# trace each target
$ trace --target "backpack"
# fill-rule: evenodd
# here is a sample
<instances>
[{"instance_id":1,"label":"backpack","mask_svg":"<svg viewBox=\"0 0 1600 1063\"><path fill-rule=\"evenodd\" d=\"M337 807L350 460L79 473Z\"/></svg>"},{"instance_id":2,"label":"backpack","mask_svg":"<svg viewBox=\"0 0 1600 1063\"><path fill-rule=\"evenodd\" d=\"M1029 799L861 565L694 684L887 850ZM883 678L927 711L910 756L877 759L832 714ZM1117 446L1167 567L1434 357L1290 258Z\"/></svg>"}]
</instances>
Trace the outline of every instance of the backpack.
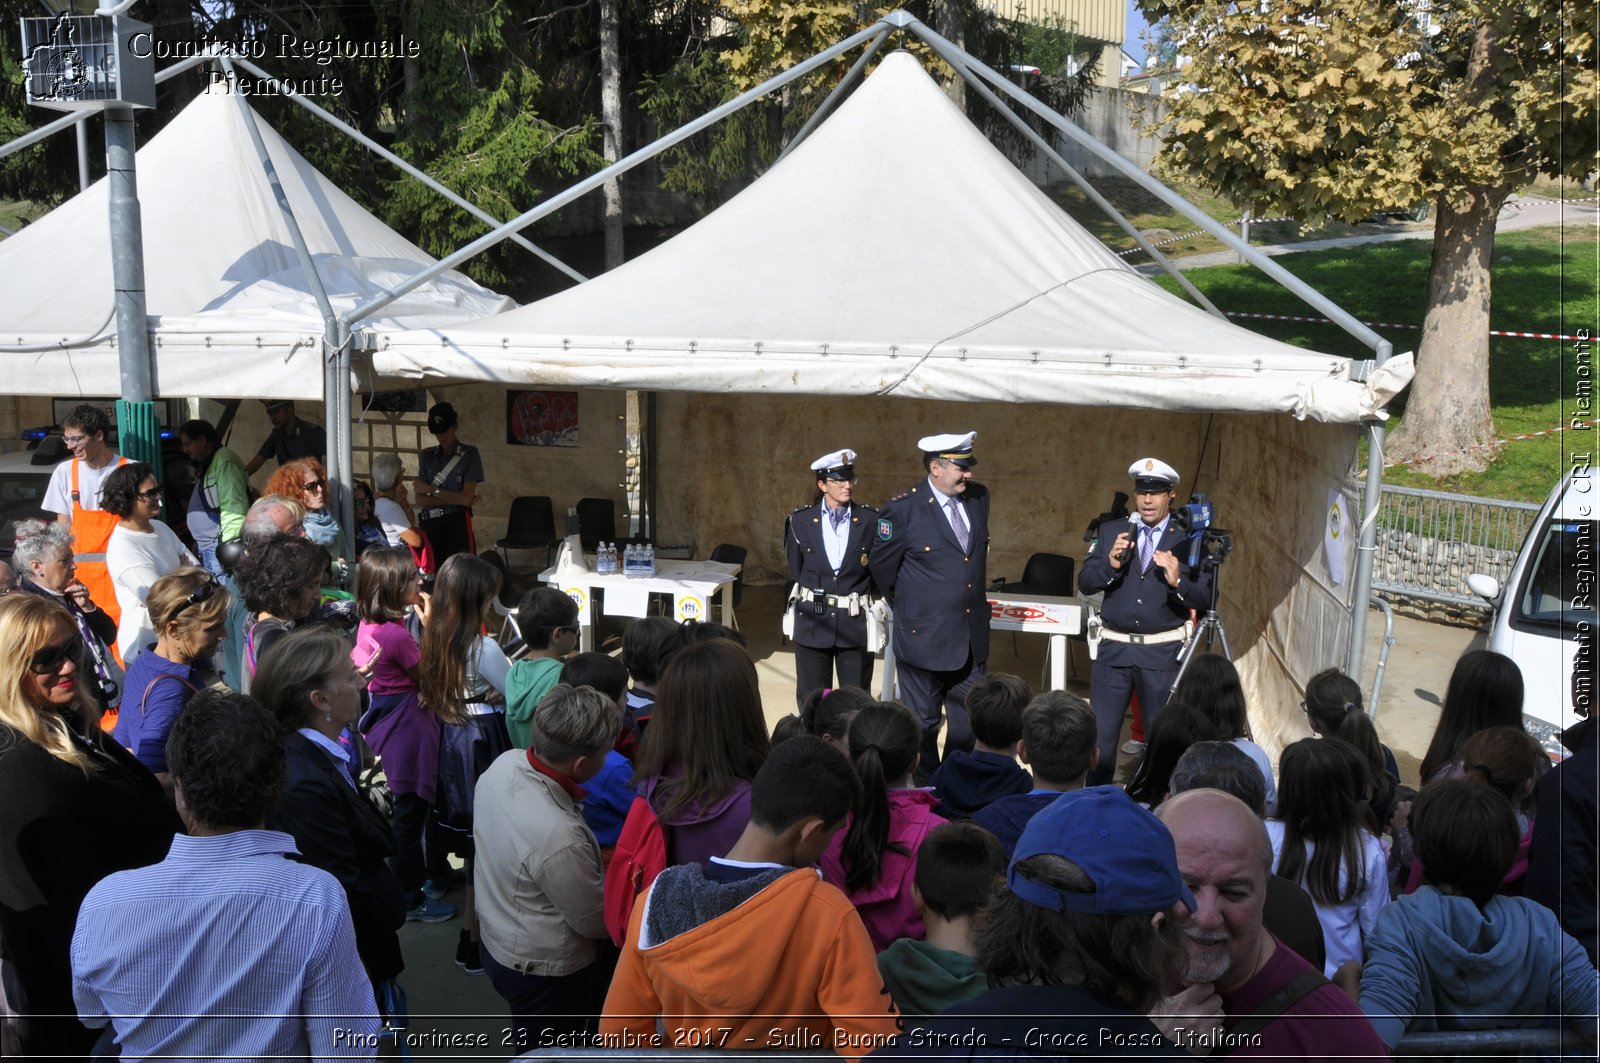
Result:
<instances>
[{"instance_id":1,"label":"backpack","mask_svg":"<svg viewBox=\"0 0 1600 1063\"><path fill-rule=\"evenodd\" d=\"M645 797L635 796L604 875L603 911L606 928L615 944L620 948L625 942L632 911L639 896L668 865L667 832Z\"/></svg>"}]
</instances>

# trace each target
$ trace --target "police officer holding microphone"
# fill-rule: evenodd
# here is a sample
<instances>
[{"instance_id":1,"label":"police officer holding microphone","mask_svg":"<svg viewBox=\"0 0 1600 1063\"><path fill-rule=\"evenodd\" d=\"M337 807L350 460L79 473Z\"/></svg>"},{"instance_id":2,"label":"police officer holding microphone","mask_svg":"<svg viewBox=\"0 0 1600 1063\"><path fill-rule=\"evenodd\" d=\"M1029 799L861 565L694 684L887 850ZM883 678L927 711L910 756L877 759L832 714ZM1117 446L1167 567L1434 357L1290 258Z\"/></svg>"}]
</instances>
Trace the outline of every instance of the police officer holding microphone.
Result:
<instances>
[{"instance_id":1,"label":"police officer holding microphone","mask_svg":"<svg viewBox=\"0 0 1600 1063\"><path fill-rule=\"evenodd\" d=\"M1101 615L1104 624L1091 678L1091 701L1097 720L1098 764L1086 780L1091 787L1113 781L1118 739L1132 693L1137 690L1147 734L1178 672L1177 657L1191 629L1190 611L1207 607L1213 573L1187 563L1186 535L1170 514L1180 476L1169 464L1151 457L1134 461L1127 472L1133 480L1137 507L1127 523L1103 523L1079 574L1079 588L1083 594L1104 593Z\"/></svg>"},{"instance_id":2,"label":"police officer holding microphone","mask_svg":"<svg viewBox=\"0 0 1600 1063\"><path fill-rule=\"evenodd\" d=\"M812 462L817 494L812 503L793 511L787 519L785 533L789 572L793 585L790 604L796 659L797 700L802 704L813 690L838 686L869 688L873 670L873 647L868 646L869 574L869 538L876 529L878 510L851 500L856 479L854 450L842 449Z\"/></svg>"}]
</instances>

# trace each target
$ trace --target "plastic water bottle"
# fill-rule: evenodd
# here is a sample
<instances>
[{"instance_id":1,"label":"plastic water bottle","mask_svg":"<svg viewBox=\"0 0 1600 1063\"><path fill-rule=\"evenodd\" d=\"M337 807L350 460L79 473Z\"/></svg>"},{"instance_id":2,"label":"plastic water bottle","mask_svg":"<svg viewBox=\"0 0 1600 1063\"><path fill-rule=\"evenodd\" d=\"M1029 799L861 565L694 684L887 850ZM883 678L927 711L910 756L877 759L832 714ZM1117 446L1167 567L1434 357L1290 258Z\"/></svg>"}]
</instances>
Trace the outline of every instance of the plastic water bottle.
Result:
<instances>
[{"instance_id":1,"label":"plastic water bottle","mask_svg":"<svg viewBox=\"0 0 1600 1063\"><path fill-rule=\"evenodd\" d=\"M602 541L597 544L595 567L595 573L604 575L608 573L608 564L607 543Z\"/></svg>"},{"instance_id":2,"label":"plastic water bottle","mask_svg":"<svg viewBox=\"0 0 1600 1063\"><path fill-rule=\"evenodd\" d=\"M638 546L630 544L624 549L624 575L628 578L637 578L639 574L639 561Z\"/></svg>"},{"instance_id":3,"label":"plastic water bottle","mask_svg":"<svg viewBox=\"0 0 1600 1063\"><path fill-rule=\"evenodd\" d=\"M656 574L656 564L653 544L646 544L645 548L645 562L644 567L646 576L653 578Z\"/></svg>"},{"instance_id":4,"label":"plastic water bottle","mask_svg":"<svg viewBox=\"0 0 1600 1063\"><path fill-rule=\"evenodd\" d=\"M615 574L618 570L618 564L617 551L614 543L607 543L604 547L604 566L602 571L607 574Z\"/></svg>"}]
</instances>

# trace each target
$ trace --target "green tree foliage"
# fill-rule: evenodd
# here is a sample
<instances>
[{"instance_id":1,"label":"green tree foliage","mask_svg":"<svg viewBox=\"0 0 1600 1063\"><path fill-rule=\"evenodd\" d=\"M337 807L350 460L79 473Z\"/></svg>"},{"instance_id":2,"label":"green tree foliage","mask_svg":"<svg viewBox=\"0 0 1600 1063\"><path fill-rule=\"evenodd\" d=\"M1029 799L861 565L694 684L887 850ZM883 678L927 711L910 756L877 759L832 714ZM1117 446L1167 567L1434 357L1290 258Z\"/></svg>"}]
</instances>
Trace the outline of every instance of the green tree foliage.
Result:
<instances>
[{"instance_id":1,"label":"green tree foliage","mask_svg":"<svg viewBox=\"0 0 1600 1063\"><path fill-rule=\"evenodd\" d=\"M1439 213L1428 309L1405 425L1391 440L1390 457L1425 458L1424 469L1441 474L1484 465L1492 438L1487 385L1489 272L1495 217L1508 194L1540 173L1582 178L1596 167L1597 97L1594 0L1438 0L1384 4L1355 0L1141 0L1147 18L1170 20L1171 36L1191 62L1182 72L1194 90L1170 96L1160 165L1167 173L1194 180L1263 212L1283 212L1308 221L1330 216L1349 221L1431 200Z\"/></svg>"},{"instance_id":2,"label":"green tree foliage","mask_svg":"<svg viewBox=\"0 0 1600 1063\"><path fill-rule=\"evenodd\" d=\"M771 0L727 0L725 35L704 40L671 70L644 83L641 107L662 131L675 128L861 30L894 10L907 10L981 60L1002 71L1015 62L1040 66L1043 76L1029 80L1028 90L1062 114L1076 109L1093 84L1098 55L1080 53L1069 23L1025 23L999 17L973 0L923 0L875 5L838 0L804 0L776 3ZM765 167L812 116L859 56L851 51L666 154L666 187L717 198L728 183ZM969 108L969 114L1006 149L1024 154L1028 149L1009 125L986 106ZM894 45L909 48L942 83L953 86L960 78L926 45L904 33ZM1042 124L1028 112L1012 105L1029 123L1042 131ZM1069 69L1068 58L1080 60Z\"/></svg>"}]
</instances>

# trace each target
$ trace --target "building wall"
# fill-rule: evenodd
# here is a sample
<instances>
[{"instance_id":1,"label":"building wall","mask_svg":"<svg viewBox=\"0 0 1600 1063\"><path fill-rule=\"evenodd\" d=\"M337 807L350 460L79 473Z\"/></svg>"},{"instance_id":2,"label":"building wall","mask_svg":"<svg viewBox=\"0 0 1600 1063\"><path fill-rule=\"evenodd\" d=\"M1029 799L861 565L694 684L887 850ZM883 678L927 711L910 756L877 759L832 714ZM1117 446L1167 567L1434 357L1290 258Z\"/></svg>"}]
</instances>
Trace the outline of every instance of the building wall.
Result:
<instances>
[{"instance_id":1,"label":"building wall","mask_svg":"<svg viewBox=\"0 0 1600 1063\"><path fill-rule=\"evenodd\" d=\"M1126 467L1140 456L1159 456L1181 472L1180 502L1198 488L1216 503L1216 525L1234 530L1235 552L1223 566L1220 611L1233 654L1251 696L1253 733L1274 757L1283 745L1308 733L1297 705L1305 680L1326 666L1343 663L1355 553L1348 545L1343 585L1329 580L1322 544L1329 489L1342 488L1351 501L1356 429L1268 416L1177 414L1073 407L663 393L658 398L660 439L657 541L690 543L700 557L721 541L748 547L747 579L757 583L786 580L782 533L784 516L813 497L812 459L843 446L858 450L856 499L876 505L921 480L916 439L930 433L978 430L976 475L992 492L989 578L1019 578L1028 556L1040 550L1084 559L1088 522L1110 506L1115 492L1131 490Z\"/></svg>"},{"instance_id":2,"label":"building wall","mask_svg":"<svg viewBox=\"0 0 1600 1063\"><path fill-rule=\"evenodd\" d=\"M1069 116L1073 122L1143 171L1149 171L1161 146L1160 140L1140 133L1139 124L1147 117L1158 122L1165 114L1168 106L1161 98L1117 88L1096 87L1087 97L1081 110ZM1055 148L1073 168L1091 178L1114 173L1112 167L1069 138L1059 134L1054 141ZM1053 163L1036 157L1023 167L1029 178L1040 184L1054 183L1064 179Z\"/></svg>"}]
</instances>

